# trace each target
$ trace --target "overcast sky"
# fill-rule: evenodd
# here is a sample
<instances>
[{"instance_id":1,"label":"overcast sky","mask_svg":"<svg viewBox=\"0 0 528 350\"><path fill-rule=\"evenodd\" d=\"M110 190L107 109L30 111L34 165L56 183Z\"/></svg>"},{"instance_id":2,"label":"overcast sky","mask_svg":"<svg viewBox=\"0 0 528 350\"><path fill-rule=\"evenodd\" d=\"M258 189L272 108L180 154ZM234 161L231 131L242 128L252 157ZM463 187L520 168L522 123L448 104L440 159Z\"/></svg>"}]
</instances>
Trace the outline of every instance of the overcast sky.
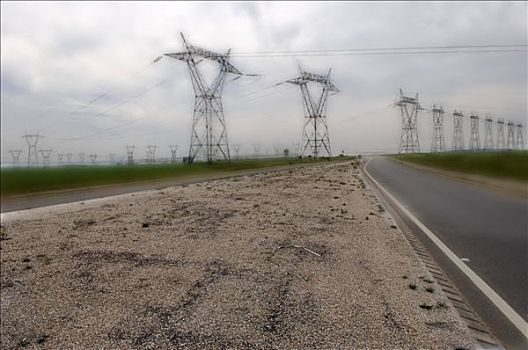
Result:
<instances>
[{"instance_id":1,"label":"overcast sky","mask_svg":"<svg viewBox=\"0 0 528 350\"><path fill-rule=\"evenodd\" d=\"M232 62L241 72L262 74L260 78L246 77L233 81L228 77L223 96L229 143L242 145L242 153L253 153L253 144L261 144L261 153L272 152L273 144L290 146L300 141L303 113L299 87L285 84L272 88L273 84L297 76L297 60L307 70L323 73L331 66L334 81L341 91L329 100L328 123L333 152L398 151L401 124L399 111L392 106L401 87L409 96L419 92L421 104L429 109L434 102L445 107L445 137L447 145L451 146L453 109L510 119L527 124L527 52L426 54L420 55L361 55L305 57L235 57L239 52L283 50L313 50L428 46L527 44L527 6L525 2L422 2L353 3L281 2L252 3L90 2L1 2L1 104L2 162L9 161L8 149L27 149L22 134L39 133L45 137L39 141L39 148L52 148L55 153L79 152L98 154L100 159L108 159L110 153L124 156L126 144L136 144L138 157L145 157L146 144L158 144L157 156L169 156L169 144L180 144L179 156L188 152L194 95L186 64L167 57L151 65L152 60L162 54L182 50L181 31L193 45L219 51L232 48ZM421 147L425 152L431 148L432 116L423 110L418 121ZM108 94L79 112L74 112L103 93ZM469 139L469 122L466 122L466 145ZM132 98L151 86L149 91L136 98Z\"/></svg>"}]
</instances>

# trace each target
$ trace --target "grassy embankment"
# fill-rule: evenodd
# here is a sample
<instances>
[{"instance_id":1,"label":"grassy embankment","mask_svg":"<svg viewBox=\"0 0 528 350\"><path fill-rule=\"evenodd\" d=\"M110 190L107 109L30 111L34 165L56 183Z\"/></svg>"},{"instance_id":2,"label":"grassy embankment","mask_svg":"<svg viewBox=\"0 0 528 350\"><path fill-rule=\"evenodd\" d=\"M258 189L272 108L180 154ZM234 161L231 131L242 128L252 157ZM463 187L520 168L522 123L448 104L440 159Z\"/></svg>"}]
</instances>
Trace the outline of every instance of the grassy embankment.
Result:
<instances>
[{"instance_id":1,"label":"grassy embankment","mask_svg":"<svg viewBox=\"0 0 528 350\"><path fill-rule=\"evenodd\" d=\"M482 175L497 178L509 179L528 182L528 151L506 151L504 152L462 152L444 153L402 154L391 156L394 158L405 162L409 162L450 171L454 171L464 173Z\"/></svg>"},{"instance_id":2,"label":"grassy embankment","mask_svg":"<svg viewBox=\"0 0 528 350\"><path fill-rule=\"evenodd\" d=\"M39 168L15 168L1 169L0 175L1 179L1 196L7 196L95 186L117 184L123 184L132 182L173 179L219 173L234 173L238 171L270 167L330 161L327 157L315 160L311 158L274 158L272 159L244 160L237 160L229 162L221 161L210 164L198 162L191 165L181 163L175 164L143 165L128 166L124 165L114 166L70 166ZM336 157L331 160L341 160L352 159L351 157Z\"/></svg>"}]
</instances>

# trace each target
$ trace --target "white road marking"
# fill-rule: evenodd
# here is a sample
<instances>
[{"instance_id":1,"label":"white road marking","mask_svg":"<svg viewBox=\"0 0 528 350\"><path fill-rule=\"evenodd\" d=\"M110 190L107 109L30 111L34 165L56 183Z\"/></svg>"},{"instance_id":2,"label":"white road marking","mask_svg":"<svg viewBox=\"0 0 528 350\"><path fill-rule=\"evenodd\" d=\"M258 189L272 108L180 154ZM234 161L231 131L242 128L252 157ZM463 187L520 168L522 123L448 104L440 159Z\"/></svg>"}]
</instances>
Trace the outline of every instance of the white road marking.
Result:
<instances>
[{"instance_id":1,"label":"white road marking","mask_svg":"<svg viewBox=\"0 0 528 350\"><path fill-rule=\"evenodd\" d=\"M465 262L469 262L472 261L468 258L463 257L459 259L462 261Z\"/></svg>"},{"instance_id":2,"label":"white road marking","mask_svg":"<svg viewBox=\"0 0 528 350\"><path fill-rule=\"evenodd\" d=\"M427 227L420 221L380 184L375 180L371 174L367 171L367 167L370 162L370 159L363 169L365 173L374 184L410 219L428 236L431 240L482 292L502 313L528 340L528 323L496 292L479 276L460 259L456 256L452 250L448 247Z\"/></svg>"}]
</instances>

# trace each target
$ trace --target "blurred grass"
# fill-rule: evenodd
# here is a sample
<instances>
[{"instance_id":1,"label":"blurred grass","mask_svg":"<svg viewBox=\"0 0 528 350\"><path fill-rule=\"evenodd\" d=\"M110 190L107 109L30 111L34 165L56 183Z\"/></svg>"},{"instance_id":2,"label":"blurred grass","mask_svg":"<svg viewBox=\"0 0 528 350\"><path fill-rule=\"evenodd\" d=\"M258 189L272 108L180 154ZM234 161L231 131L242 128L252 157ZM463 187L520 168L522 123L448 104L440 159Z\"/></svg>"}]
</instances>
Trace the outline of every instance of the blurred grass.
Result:
<instances>
[{"instance_id":1,"label":"blurred grass","mask_svg":"<svg viewBox=\"0 0 528 350\"><path fill-rule=\"evenodd\" d=\"M489 176L491 177L518 180L528 182L528 151L505 151L501 152L457 152L413 154L403 154L393 155L392 157L398 160L404 161L451 171Z\"/></svg>"},{"instance_id":2,"label":"blurred grass","mask_svg":"<svg viewBox=\"0 0 528 350\"><path fill-rule=\"evenodd\" d=\"M279 158L250 160L218 161L211 164L197 162L190 165L181 163L173 164L97 166L70 166L39 168L4 168L0 170L1 195L6 196L85 187L116 184L123 184L132 182L178 178L186 176L219 173L227 173L260 168L329 161L338 159L343 161L354 157L337 157L332 159L326 158L315 159L309 158Z\"/></svg>"}]
</instances>

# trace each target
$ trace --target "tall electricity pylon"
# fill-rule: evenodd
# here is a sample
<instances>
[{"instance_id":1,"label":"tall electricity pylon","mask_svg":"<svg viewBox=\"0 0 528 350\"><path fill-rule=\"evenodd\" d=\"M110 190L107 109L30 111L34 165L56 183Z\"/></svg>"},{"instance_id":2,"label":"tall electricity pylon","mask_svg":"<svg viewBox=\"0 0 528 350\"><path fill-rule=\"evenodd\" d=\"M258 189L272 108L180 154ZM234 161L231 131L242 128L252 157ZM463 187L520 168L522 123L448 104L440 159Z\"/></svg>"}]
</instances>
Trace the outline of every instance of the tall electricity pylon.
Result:
<instances>
[{"instance_id":1,"label":"tall electricity pylon","mask_svg":"<svg viewBox=\"0 0 528 350\"><path fill-rule=\"evenodd\" d=\"M127 161L128 165L130 165L134 164L133 154L134 152L135 146L133 145L126 145L127 155Z\"/></svg>"},{"instance_id":2,"label":"tall electricity pylon","mask_svg":"<svg viewBox=\"0 0 528 350\"><path fill-rule=\"evenodd\" d=\"M497 135L496 148L499 149L505 149L506 147L504 133L504 125L505 123L503 119L498 119L497 124Z\"/></svg>"},{"instance_id":3,"label":"tall electricity pylon","mask_svg":"<svg viewBox=\"0 0 528 350\"><path fill-rule=\"evenodd\" d=\"M14 166L18 166L19 164L20 155L22 151L23 150L18 150L10 149L9 152L12 158L12 162Z\"/></svg>"},{"instance_id":4,"label":"tall electricity pylon","mask_svg":"<svg viewBox=\"0 0 528 350\"><path fill-rule=\"evenodd\" d=\"M38 140L43 137L42 136L38 134L27 134L23 136L24 137L28 145L28 166L37 165L38 163L38 159L37 146Z\"/></svg>"},{"instance_id":5,"label":"tall electricity pylon","mask_svg":"<svg viewBox=\"0 0 528 350\"><path fill-rule=\"evenodd\" d=\"M420 152L419 139L418 140L417 121L418 112L421 108L418 99L418 92L414 98L404 96L402 89L400 89L400 93L399 100L394 104L400 107L400 111L402 123L401 137L400 142L400 153L411 153Z\"/></svg>"},{"instance_id":6,"label":"tall electricity pylon","mask_svg":"<svg viewBox=\"0 0 528 350\"><path fill-rule=\"evenodd\" d=\"M52 150L50 149L41 149L39 152L41 153L43 160L43 165L44 167L49 166L50 160L50 156L52 152Z\"/></svg>"},{"instance_id":7,"label":"tall electricity pylon","mask_svg":"<svg viewBox=\"0 0 528 350\"><path fill-rule=\"evenodd\" d=\"M256 157L257 159L260 155L261 144L253 144L254 152L255 159Z\"/></svg>"},{"instance_id":8,"label":"tall electricity pylon","mask_svg":"<svg viewBox=\"0 0 528 350\"><path fill-rule=\"evenodd\" d=\"M442 107L436 107L434 104L432 109L433 115L433 135L432 148L432 152L443 152L445 149L444 143L443 122L444 111Z\"/></svg>"},{"instance_id":9,"label":"tall electricity pylon","mask_svg":"<svg viewBox=\"0 0 528 350\"><path fill-rule=\"evenodd\" d=\"M65 154L60 153L58 155L57 153L58 160L61 165L63 163L64 155Z\"/></svg>"},{"instance_id":10,"label":"tall electricity pylon","mask_svg":"<svg viewBox=\"0 0 528 350\"><path fill-rule=\"evenodd\" d=\"M89 157L90 157L91 163L95 165L97 157L97 154L90 154Z\"/></svg>"},{"instance_id":11,"label":"tall electricity pylon","mask_svg":"<svg viewBox=\"0 0 528 350\"><path fill-rule=\"evenodd\" d=\"M479 119L478 115L474 114L470 116L471 127L470 144L470 150L478 150L480 149L480 145L479 124Z\"/></svg>"},{"instance_id":12,"label":"tall electricity pylon","mask_svg":"<svg viewBox=\"0 0 528 350\"><path fill-rule=\"evenodd\" d=\"M460 151L464 150L464 146L463 125L463 113L460 112L455 110L453 114L454 127L453 136L452 150L455 151Z\"/></svg>"},{"instance_id":13,"label":"tall electricity pylon","mask_svg":"<svg viewBox=\"0 0 528 350\"><path fill-rule=\"evenodd\" d=\"M155 152L158 147L157 145L147 145L147 161L150 163L154 163L155 161Z\"/></svg>"},{"instance_id":14,"label":"tall electricity pylon","mask_svg":"<svg viewBox=\"0 0 528 350\"><path fill-rule=\"evenodd\" d=\"M65 154L67 161L68 162L66 163L71 164L72 156L74 154L70 153L67 153Z\"/></svg>"},{"instance_id":15,"label":"tall electricity pylon","mask_svg":"<svg viewBox=\"0 0 528 350\"><path fill-rule=\"evenodd\" d=\"M84 164L85 153L81 152L80 154L79 152L79 162L80 164Z\"/></svg>"},{"instance_id":16,"label":"tall electricity pylon","mask_svg":"<svg viewBox=\"0 0 528 350\"><path fill-rule=\"evenodd\" d=\"M484 121L485 121L485 132L484 145L484 149L488 150L492 150L494 148L493 143L493 135L492 131L493 123L493 119L490 117L486 117Z\"/></svg>"},{"instance_id":17,"label":"tall electricity pylon","mask_svg":"<svg viewBox=\"0 0 528 350\"><path fill-rule=\"evenodd\" d=\"M277 143L273 143L274 154L276 157L280 157L281 155L281 153L282 145Z\"/></svg>"},{"instance_id":18,"label":"tall electricity pylon","mask_svg":"<svg viewBox=\"0 0 528 350\"><path fill-rule=\"evenodd\" d=\"M330 158L332 155L326 114L328 103L328 97L339 92L338 88L334 84L330 78L331 68L326 75L311 73L305 71L299 66L300 75L296 78L285 81L300 86L303 100L303 106L305 115L304 120L304 124L299 152L299 156L303 156L309 152L314 158L318 157L320 152L325 152ZM313 98L308 85L310 83L317 83L322 89L320 95L315 99Z\"/></svg>"},{"instance_id":19,"label":"tall electricity pylon","mask_svg":"<svg viewBox=\"0 0 528 350\"><path fill-rule=\"evenodd\" d=\"M522 125L523 124L519 123L516 125L517 131L516 144L516 148L520 150L522 150L524 147L523 138Z\"/></svg>"},{"instance_id":20,"label":"tall electricity pylon","mask_svg":"<svg viewBox=\"0 0 528 350\"><path fill-rule=\"evenodd\" d=\"M507 147L509 149L514 149L515 147L515 139L514 135L515 129L515 124L513 121L509 121L507 125L508 127Z\"/></svg>"},{"instance_id":21,"label":"tall electricity pylon","mask_svg":"<svg viewBox=\"0 0 528 350\"><path fill-rule=\"evenodd\" d=\"M178 145L169 145L169 146L171 153L171 161L172 163L176 163L177 159L177 153Z\"/></svg>"},{"instance_id":22,"label":"tall electricity pylon","mask_svg":"<svg viewBox=\"0 0 528 350\"><path fill-rule=\"evenodd\" d=\"M235 74L240 76L244 75L229 62L230 49L224 54L210 51L190 45L181 33L185 50L181 52L169 53L164 55L186 62L189 70L193 86L195 96L191 140L188 162L192 163L197 158L204 157L209 163L220 157L227 160L230 160L229 148L222 102L221 97L225 79L226 73ZM204 59L218 63L220 69L216 77L213 81L211 85L207 84L198 66Z\"/></svg>"},{"instance_id":23,"label":"tall electricity pylon","mask_svg":"<svg viewBox=\"0 0 528 350\"><path fill-rule=\"evenodd\" d=\"M242 145L238 144L233 144L232 146L234 150L236 159L239 159L240 157L240 146Z\"/></svg>"}]
</instances>

